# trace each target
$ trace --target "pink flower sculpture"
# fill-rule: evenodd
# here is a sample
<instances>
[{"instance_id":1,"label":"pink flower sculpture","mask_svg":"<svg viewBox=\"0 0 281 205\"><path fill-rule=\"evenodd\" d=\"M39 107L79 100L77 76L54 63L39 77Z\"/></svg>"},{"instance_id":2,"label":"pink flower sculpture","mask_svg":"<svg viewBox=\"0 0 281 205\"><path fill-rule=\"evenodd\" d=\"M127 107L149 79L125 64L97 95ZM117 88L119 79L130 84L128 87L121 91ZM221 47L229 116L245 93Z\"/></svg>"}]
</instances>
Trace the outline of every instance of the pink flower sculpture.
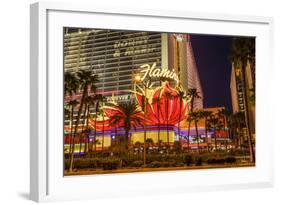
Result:
<instances>
[{"instance_id":1,"label":"pink flower sculpture","mask_svg":"<svg viewBox=\"0 0 281 205\"><path fill-rule=\"evenodd\" d=\"M185 97L181 97L180 91L171 87L168 82L164 82L166 83L161 87L156 88L148 97L146 109L147 114L146 115L147 125L159 125L157 124L166 125L175 125L177 124L186 118L188 110L188 102ZM144 106L144 102L145 96L141 93L136 93L136 97L138 104L142 107Z\"/></svg>"}]
</instances>

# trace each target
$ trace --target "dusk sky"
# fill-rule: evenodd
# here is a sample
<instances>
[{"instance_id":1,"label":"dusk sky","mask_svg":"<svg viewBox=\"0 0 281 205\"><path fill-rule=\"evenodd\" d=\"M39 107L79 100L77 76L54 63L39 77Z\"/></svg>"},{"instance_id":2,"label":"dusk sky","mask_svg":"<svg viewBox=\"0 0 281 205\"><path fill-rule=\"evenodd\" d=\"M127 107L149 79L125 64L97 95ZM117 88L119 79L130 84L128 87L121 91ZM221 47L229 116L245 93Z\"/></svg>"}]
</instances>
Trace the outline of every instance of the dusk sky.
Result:
<instances>
[{"instance_id":1,"label":"dusk sky","mask_svg":"<svg viewBox=\"0 0 281 205\"><path fill-rule=\"evenodd\" d=\"M191 39L194 55L199 73L200 78L204 95L204 107L216 107L223 106L227 108L228 110L232 110L230 88L231 66L229 59L231 49L232 37L213 35L204 35L192 34Z\"/></svg>"}]
</instances>

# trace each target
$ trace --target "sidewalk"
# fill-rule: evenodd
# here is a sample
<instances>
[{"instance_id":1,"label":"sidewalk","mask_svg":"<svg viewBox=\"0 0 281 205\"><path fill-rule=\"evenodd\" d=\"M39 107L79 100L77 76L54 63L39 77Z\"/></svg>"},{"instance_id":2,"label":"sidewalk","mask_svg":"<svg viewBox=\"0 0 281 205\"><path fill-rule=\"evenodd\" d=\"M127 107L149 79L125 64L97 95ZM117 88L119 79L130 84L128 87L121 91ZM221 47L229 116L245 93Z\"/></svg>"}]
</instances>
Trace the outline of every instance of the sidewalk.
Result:
<instances>
[{"instance_id":1,"label":"sidewalk","mask_svg":"<svg viewBox=\"0 0 281 205\"><path fill-rule=\"evenodd\" d=\"M64 175L67 176L85 175L102 174L106 174L125 173L146 172L163 171L180 171L187 170L206 169L226 168L234 168L253 167L256 165L253 163L244 163L242 164L234 164L214 165L210 165L194 166L174 167L170 167L164 168L166 167L154 168L128 168L113 170L94 170L89 169L74 171L75 172L64 171Z\"/></svg>"}]
</instances>

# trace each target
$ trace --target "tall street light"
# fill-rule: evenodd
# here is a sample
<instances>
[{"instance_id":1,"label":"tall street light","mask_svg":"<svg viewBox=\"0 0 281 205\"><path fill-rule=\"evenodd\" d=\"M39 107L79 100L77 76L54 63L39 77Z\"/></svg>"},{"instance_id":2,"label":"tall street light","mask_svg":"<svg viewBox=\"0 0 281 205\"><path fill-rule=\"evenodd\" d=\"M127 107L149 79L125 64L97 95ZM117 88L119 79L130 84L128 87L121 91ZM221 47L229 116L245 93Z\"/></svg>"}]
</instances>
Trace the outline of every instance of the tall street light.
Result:
<instances>
[{"instance_id":1,"label":"tall street light","mask_svg":"<svg viewBox=\"0 0 281 205\"><path fill-rule=\"evenodd\" d=\"M177 65L177 69L179 81L179 87L181 87L181 77L180 73L181 75L180 56L180 44L184 39L183 35L181 34L175 34L173 35L176 43L176 49ZM179 130L180 122L178 122L178 137L181 144L181 136Z\"/></svg>"},{"instance_id":2,"label":"tall street light","mask_svg":"<svg viewBox=\"0 0 281 205\"><path fill-rule=\"evenodd\" d=\"M144 156L143 162L145 166L146 163L146 118L147 110L146 112L147 102L147 88L148 88L146 84L141 80L141 76L137 75L135 77L135 83L143 85L144 89L145 100L144 101L144 151L143 158Z\"/></svg>"},{"instance_id":3,"label":"tall street light","mask_svg":"<svg viewBox=\"0 0 281 205\"><path fill-rule=\"evenodd\" d=\"M177 70L179 78L179 83L181 82L180 71L181 73L180 66L180 44L184 39L183 35L181 34L174 34L174 36L176 44L176 49L177 65Z\"/></svg>"}]
</instances>

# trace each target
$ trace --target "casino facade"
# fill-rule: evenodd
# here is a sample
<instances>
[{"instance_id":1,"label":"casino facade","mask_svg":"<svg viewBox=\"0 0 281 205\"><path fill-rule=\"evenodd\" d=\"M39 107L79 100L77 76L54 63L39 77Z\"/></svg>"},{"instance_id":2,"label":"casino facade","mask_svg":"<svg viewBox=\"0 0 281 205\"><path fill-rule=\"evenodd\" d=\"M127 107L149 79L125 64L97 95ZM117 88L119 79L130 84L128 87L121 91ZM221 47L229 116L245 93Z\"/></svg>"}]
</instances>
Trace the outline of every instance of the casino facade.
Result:
<instances>
[{"instance_id":1,"label":"casino facade","mask_svg":"<svg viewBox=\"0 0 281 205\"><path fill-rule=\"evenodd\" d=\"M64 28L64 72L75 72L85 69L92 69L94 73L99 76L99 81L97 84L97 93L101 94L106 97L106 101L111 103L128 102L133 100L138 101L136 94L134 93L135 87L134 80L135 76L141 74L143 65L147 65L154 66L158 69L169 69L176 73L181 85L184 90L196 88L202 98L194 100L194 109L203 109L203 103L204 97L190 39L190 35L186 34L179 34L152 32L90 29ZM151 122L147 124L146 130L147 136L155 142L159 141L159 129L161 132L160 140L165 143L172 143L176 140L183 140L178 137L187 135L187 124L183 122L180 123L176 122L169 124L162 123L161 128L159 128L159 124ZM96 123L95 130L95 137L91 131L90 138L92 141L94 137L100 141L103 141L102 145L96 145L98 149L105 149L111 146L119 135L125 134L122 128L106 126L104 116L100 125L104 128L99 130ZM156 90L161 88L164 91L170 89L172 93L176 83L174 79L168 79L165 83L158 78L151 77L150 81L153 82L151 88L156 96ZM130 143L143 142L143 138L144 130L140 126L137 130L130 130ZM65 117L64 125L65 137L64 135L65 146L65 150L68 150L70 142L69 134L71 124L69 117ZM193 124L190 134L190 147L195 147L199 144L192 143L195 133ZM198 128L201 136L205 133L202 122ZM179 111L172 107L170 109L171 115ZM80 139L75 139L75 144L81 143ZM67 96L65 96L65 103L71 99ZM81 99L81 95L77 94L74 98ZM77 108L73 114L77 116ZM209 132L207 138L213 134ZM203 142L199 146L206 146ZM189 109L187 104L185 112ZM95 110L89 110L94 114ZM110 109L104 112L110 113ZM179 125L181 129L177 129Z\"/></svg>"}]
</instances>

